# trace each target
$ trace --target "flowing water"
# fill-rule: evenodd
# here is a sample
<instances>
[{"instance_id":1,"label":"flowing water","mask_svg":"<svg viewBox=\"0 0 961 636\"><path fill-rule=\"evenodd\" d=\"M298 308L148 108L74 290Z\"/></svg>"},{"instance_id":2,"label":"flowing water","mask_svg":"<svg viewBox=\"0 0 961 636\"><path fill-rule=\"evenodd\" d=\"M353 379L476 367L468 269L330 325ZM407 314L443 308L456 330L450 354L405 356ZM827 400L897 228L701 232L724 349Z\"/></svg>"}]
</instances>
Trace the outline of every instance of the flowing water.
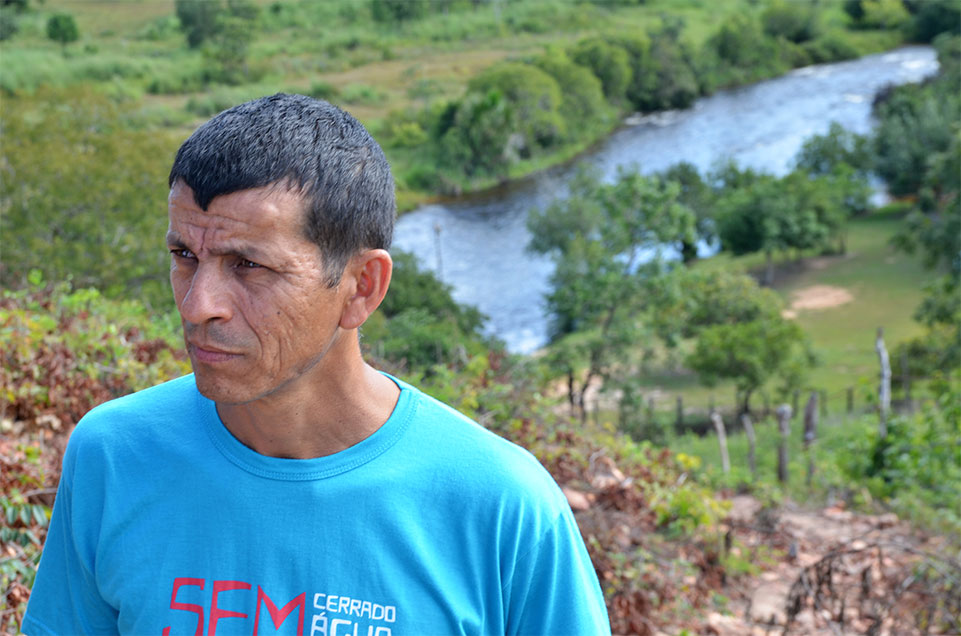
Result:
<instances>
[{"instance_id":1,"label":"flowing water","mask_svg":"<svg viewBox=\"0 0 961 636\"><path fill-rule=\"evenodd\" d=\"M533 208L543 208L565 193L564 185L580 163L588 162L597 166L605 179L612 180L620 167L636 166L644 173L659 172L682 160L694 164L703 174L719 161L733 159L740 165L776 175L789 173L795 153L809 136L826 133L832 120L857 133L868 133L872 127L871 106L874 95L885 86L919 81L937 71L936 55L931 47L913 46L845 62L796 69L785 76L717 94L697 101L690 109L629 118L622 128L577 160L496 189L439 204L426 205L401 217L397 225L394 246L413 253L453 288L456 301L477 306L488 318L487 331L503 340L511 351L530 352L546 343L548 335L544 296L548 291L552 265L546 258L527 252L526 214Z\"/></svg>"}]
</instances>

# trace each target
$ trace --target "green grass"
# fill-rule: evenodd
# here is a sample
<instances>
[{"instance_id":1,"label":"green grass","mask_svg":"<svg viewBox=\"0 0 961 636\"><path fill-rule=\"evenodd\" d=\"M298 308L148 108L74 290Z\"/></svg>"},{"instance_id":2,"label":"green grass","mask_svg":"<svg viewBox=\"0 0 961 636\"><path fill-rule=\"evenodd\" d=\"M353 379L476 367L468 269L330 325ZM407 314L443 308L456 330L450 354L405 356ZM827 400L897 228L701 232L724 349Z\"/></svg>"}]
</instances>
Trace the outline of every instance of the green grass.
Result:
<instances>
[{"instance_id":1,"label":"green grass","mask_svg":"<svg viewBox=\"0 0 961 636\"><path fill-rule=\"evenodd\" d=\"M875 343L876 327L884 327L886 346L890 353L897 344L921 333L923 328L911 318L922 297L921 286L933 276L922 267L918 258L896 251L889 242L900 226L901 219L880 214L851 221L847 237L847 255L821 257L809 255L798 264L788 260L779 264L774 287L789 308L796 293L817 286L839 288L851 294L851 301L834 307L796 310L796 319L810 337L819 362L811 372L807 383L811 388L827 391L829 410L837 412L846 407L848 387L856 387L855 404L863 406L868 395L874 392L879 370ZM677 394L683 397L686 409L706 410L712 399L719 408L730 409L734 402L734 383L722 383L713 388L702 386L695 374L681 370L675 364L674 368L655 367L642 374L649 391L655 394L656 410L663 412L673 411ZM699 267L727 269L737 271L758 271L764 267L764 255L754 254L738 258L723 254L700 263ZM776 399L774 383L765 388L773 404ZM752 406L763 406L763 395L752 398Z\"/></svg>"}]
</instances>

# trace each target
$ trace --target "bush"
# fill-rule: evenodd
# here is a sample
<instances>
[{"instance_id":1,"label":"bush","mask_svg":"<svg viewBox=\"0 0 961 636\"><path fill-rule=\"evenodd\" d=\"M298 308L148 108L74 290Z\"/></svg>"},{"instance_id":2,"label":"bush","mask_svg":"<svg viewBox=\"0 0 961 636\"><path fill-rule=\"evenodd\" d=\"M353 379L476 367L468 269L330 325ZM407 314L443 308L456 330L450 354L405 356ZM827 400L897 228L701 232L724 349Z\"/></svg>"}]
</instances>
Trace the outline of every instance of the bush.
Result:
<instances>
[{"instance_id":1,"label":"bush","mask_svg":"<svg viewBox=\"0 0 961 636\"><path fill-rule=\"evenodd\" d=\"M809 56L812 63L822 63L833 62L857 58L861 55L858 50L843 33L831 32L814 40L806 42L802 45L803 49Z\"/></svg>"},{"instance_id":2,"label":"bush","mask_svg":"<svg viewBox=\"0 0 961 636\"><path fill-rule=\"evenodd\" d=\"M524 144L523 155L532 155L537 149L551 147L564 137L566 130L565 122L559 111L562 101L561 91L556 81L548 74L533 65L509 62L497 65L480 74L469 83L468 93L483 95L495 92L501 95L513 116L516 127L509 130L521 134Z\"/></svg>"},{"instance_id":3,"label":"bush","mask_svg":"<svg viewBox=\"0 0 961 636\"><path fill-rule=\"evenodd\" d=\"M64 13L58 13L51 16L48 20L46 26L47 37L52 40L58 42L64 47L69 43L76 41L79 37L79 30L75 20L72 15Z\"/></svg>"},{"instance_id":4,"label":"bush","mask_svg":"<svg viewBox=\"0 0 961 636\"><path fill-rule=\"evenodd\" d=\"M589 132L589 123L607 120L611 109L605 101L601 81L588 69L571 61L565 54L557 52L551 52L535 59L532 63L553 78L558 84L562 98L559 110L567 125L567 129L573 137Z\"/></svg>"},{"instance_id":5,"label":"bush","mask_svg":"<svg viewBox=\"0 0 961 636\"><path fill-rule=\"evenodd\" d=\"M383 91L374 87L364 84L347 84L341 93L341 98L344 102L349 104L373 106L381 104L386 100L387 96Z\"/></svg>"},{"instance_id":6,"label":"bush","mask_svg":"<svg viewBox=\"0 0 961 636\"><path fill-rule=\"evenodd\" d=\"M818 34L819 29L816 10L813 5L806 3L777 1L764 11L761 17L765 33L775 38L781 37L796 43L802 43L814 39Z\"/></svg>"},{"instance_id":7,"label":"bush","mask_svg":"<svg viewBox=\"0 0 961 636\"><path fill-rule=\"evenodd\" d=\"M325 81L318 81L311 84L307 94L312 97L329 101L336 98L341 94L338 88L330 83Z\"/></svg>"},{"instance_id":8,"label":"bush","mask_svg":"<svg viewBox=\"0 0 961 636\"><path fill-rule=\"evenodd\" d=\"M625 98L627 89L631 81L633 73L626 50L609 43L604 39L598 38L591 38L578 42L569 52L572 61L589 69L600 80L605 97L613 103L621 103Z\"/></svg>"}]
</instances>

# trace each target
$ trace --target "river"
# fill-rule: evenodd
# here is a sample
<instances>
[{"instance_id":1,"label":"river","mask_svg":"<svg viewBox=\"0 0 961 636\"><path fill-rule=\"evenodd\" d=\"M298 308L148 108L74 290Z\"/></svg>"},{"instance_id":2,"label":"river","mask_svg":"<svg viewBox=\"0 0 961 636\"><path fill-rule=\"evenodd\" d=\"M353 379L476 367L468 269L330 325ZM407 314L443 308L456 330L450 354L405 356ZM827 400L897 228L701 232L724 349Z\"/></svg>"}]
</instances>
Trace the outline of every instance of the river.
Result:
<instances>
[{"instance_id":1,"label":"river","mask_svg":"<svg viewBox=\"0 0 961 636\"><path fill-rule=\"evenodd\" d=\"M937 71L936 54L931 47L911 46L850 61L799 68L783 76L700 99L689 109L628 118L626 124L575 162L559 166L499 188L440 204L426 205L401 217L397 225L394 246L413 253L452 287L456 301L477 306L488 318L486 330L504 341L511 351L529 353L547 342L545 298L553 265L546 258L526 252L529 236L525 222L530 209L544 207L565 193L564 185L580 162L596 164L605 179L612 180L619 167L637 166L644 173L659 172L680 161L692 162L703 174L719 161L734 159L738 164L780 176L790 171L794 156L806 138L826 132L832 120L857 133L868 133L872 126L871 105L874 95L886 85L917 82Z\"/></svg>"}]
</instances>

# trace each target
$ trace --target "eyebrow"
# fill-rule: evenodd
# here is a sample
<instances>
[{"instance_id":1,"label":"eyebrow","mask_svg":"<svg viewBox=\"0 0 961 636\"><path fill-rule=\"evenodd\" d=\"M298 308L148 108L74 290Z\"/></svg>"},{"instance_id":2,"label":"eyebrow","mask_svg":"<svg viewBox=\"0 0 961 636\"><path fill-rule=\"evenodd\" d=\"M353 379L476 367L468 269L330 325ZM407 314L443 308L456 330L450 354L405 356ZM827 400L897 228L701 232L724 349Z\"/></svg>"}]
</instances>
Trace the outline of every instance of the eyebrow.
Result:
<instances>
[{"instance_id":1,"label":"eyebrow","mask_svg":"<svg viewBox=\"0 0 961 636\"><path fill-rule=\"evenodd\" d=\"M259 248L251 244L240 243L238 244L228 244L222 247L208 250L211 255L218 256L236 256L253 260L259 262L262 260L268 260L268 254ZM193 251L191 247L187 245L180 235L176 232L172 231L168 231L166 235L166 242L168 246L180 249L188 249Z\"/></svg>"}]
</instances>

